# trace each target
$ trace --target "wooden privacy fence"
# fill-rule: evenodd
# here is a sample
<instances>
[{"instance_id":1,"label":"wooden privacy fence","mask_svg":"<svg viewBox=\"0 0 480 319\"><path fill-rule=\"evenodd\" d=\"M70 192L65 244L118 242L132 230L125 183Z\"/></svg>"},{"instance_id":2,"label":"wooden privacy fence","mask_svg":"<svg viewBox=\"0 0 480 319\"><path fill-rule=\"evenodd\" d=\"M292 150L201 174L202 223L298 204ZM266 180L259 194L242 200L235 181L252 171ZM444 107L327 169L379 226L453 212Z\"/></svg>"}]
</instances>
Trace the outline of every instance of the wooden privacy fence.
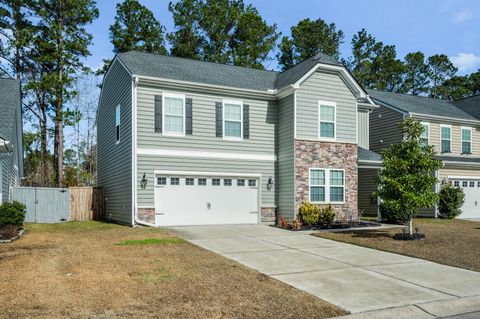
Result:
<instances>
[{"instance_id":1,"label":"wooden privacy fence","mask_svg":"<svg viewBox=\"0 0 480 319\"><path fill-rule=\"evenodd\" d=\"M25 222L40 223L58 223L68 221L102 220L105 216L105 204L103 188L89 187L53 188L19 187L15 187L11 189L11 199L19 201L26 205L26 215Z\"/></svg>"}]
</instances>

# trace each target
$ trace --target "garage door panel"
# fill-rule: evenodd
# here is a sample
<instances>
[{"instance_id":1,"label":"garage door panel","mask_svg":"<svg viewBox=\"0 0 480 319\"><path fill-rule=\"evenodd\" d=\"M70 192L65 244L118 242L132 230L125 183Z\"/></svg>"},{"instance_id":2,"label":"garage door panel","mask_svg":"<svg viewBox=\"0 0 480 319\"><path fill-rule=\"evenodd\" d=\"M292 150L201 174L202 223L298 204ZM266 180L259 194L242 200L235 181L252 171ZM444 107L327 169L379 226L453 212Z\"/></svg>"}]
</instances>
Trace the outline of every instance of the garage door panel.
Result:
<instances>
[{"instance_id":1,"label":"garage door panel","mask_svg":"<svg viewBox=\"0 0 480 319\"><path fill-rule=\"evenodd\" d=\"M459 187L463 189L465 196L465 201L462 207L462 214L457 218L480 218L480 179L473 177L471 178L450 178L450 180L455 187Z\"/></svg>"},{"instance_id":2,"label":"garage door panel","mask_svg":"<svg viewBox=\"0 0 480 319\"><path fill-rule=\"evenodd\" d=\"M181 176L179 185L170 185L170 178L167 178L167 184L162 186L157 186L155 190L155 196L156 216L157 225L163 226L184 225L201 225L258 223L258 187L248 187L248 178L246 178L245 186L237 186L236 179L232 179L231 186L224 185L224 178L220 178L220 185L213 185L212 180L218 177L206 177L207 181L206 185L199 185L198 178L195 178L193 185L186 185L186 178Z\"/></svg>"}]
</instances>

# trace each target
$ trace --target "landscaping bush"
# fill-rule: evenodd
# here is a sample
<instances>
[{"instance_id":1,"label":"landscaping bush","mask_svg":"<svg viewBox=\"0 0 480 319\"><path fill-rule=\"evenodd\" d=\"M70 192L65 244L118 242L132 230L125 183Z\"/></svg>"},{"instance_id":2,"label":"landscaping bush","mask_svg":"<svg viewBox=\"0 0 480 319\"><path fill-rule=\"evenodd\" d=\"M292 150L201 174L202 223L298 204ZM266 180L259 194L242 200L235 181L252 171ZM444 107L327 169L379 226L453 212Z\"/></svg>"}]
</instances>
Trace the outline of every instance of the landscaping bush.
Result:
<instances>
[{"instance_id":1,"label":"landscaping bush","mask_svg":"<svg viewBox=\"0 0 480 319\"><path fill-rule=\"evenodd\" d=\"M330 205L332 204L328 204L328 206L324 207L321 211L321 213L319 219L320 222L326 224L332 224L336 216L336 212L334 208Z\"/></svg>"},{"instance_id":2,"label":"landscaping bush","mask_svg":"<svg viewBox=\"0 0 480 319\"><path fill-rule=\"evenodd\" d=\"M302 224L310 226L315 225L318 223L321 211L319 207L316 205L311 203L305 202L303 203L302 203L299 209L299 213L301 220Z\"/></svg>"},{"instance_id":3,"label":"landscaping bush","mask_svg":"<svg viewBox=\"0 0 480 319\"><path fill-rule=\"evenodd\" d=\"M22 226L25 218L26 210L26 206L21 203L17 201L10 202L6 202L0 205L0 226L9 225L20 227Z\"/></svg>"},{"instance_id":4,"label":"landscaping bush","mask_svg":"<svg viewBox=\"0 0 480 319\"><path fill-rule=\"evenodd\" d=\"M4 240L6 240L14 238L18 233L18 228L19 227L8 224L10 225L6 225L0 226L0 238Z\"/></svg>"},{"instance_id":5,"label":"landscaping bush","mask_svg":"<svg viewBox=\"0 0 480 319\"><path fill-rule=\"evenodd\" d=\"M464 203L465 194L462 188L454 187L449 183L442 186L439 195L439 201L438 205L439 211L442 217L445 217L451 219L456 217L462 213L461 208Z\"/></svg>"},{"instance_id":6,"label":"landscaping bush","mask_svg":"<svg viewBox=\"0 0 480 319\"><path fill-rule=\"evenodd\" d=\"M382 220L393 223L406 223L409 219L409 215L406 213L394 207L392 207L385 202L380 203L380 211L382 218Z\"/></svg>"}]
</instances>

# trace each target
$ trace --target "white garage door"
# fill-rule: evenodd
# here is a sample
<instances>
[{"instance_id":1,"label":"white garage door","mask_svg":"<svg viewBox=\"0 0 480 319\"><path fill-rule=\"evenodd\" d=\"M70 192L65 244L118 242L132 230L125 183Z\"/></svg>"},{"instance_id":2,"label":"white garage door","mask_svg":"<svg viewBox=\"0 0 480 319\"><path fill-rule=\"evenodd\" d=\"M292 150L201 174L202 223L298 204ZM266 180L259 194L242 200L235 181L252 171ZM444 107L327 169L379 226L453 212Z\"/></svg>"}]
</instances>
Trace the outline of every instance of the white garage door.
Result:
<instances>
[{"instance_id":1,"label":"white garage door","mask_svg":"<svg viewBox=\"0 0 480 319\"><path fill-rule=\"evenodd\" d=\"M476 178L468 179L457 179L450 179L455 187L460 187L464 190L465 196L465 202L462 208L462 214L457 218L480 218L480 179Z\"/></svg>"},{"instance_id":2,"label":"white garage door","mask_svg":"<svg viewBox=\"0 0 480 319\"><path fill-rule=\"evenodd\" d=\"M198 225L233 224L251 224L258 223L258 207L259 179L255 177L186 176L185 176L156 175L155 199L156 219L156 225L161 226Z\"/></svg>"}]
</instances>

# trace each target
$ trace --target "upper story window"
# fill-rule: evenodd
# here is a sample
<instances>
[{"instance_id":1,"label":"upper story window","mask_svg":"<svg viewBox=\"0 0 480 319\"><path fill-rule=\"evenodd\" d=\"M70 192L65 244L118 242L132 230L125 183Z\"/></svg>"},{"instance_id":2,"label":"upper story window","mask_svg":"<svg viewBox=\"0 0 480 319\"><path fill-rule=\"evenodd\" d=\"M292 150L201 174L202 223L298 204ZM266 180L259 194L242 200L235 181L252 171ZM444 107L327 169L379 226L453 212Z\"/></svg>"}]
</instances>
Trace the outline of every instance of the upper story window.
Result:
<instances>
[{"instance_id":1,"label":"upper story window","mask_svg":"<svg viewBox=\"0 0 480 319\"><path fill-rule=\"evenodd\" d=\"M320 101L319 104L319 138L333 139L335 138L336 124L336 103Z\"/></svg>"},{"instance_id":2,"label":"upper story window","mask_svg":"<svg viewBox=\"0 0 480 319\"><path fill-rule=\"evenodd\" d=\"M224 138L242 139L243 135L242 129L243 125L242 102L236 101L223 101L224 127Z\"/></svg>"},{"instance_id":3,"label":"upper story window","mask_svg":"<svg viewBox=\"0 0 480 319\"><path fill-rule=\"evenodd\" d=\"M163 129L164 127L163 133L167 135L178 135L182 136L185 135L185 96L177 94L165 93L163 102L164 108L164 116L163 120L164 122Z\"/></svg>"},{"instance_id":4,"label":"upper story window","mask_svg":"<svg viewBox=\"0 0 480 319\"><path fill-rule=\"evenodd\" d=\"M451 126L443 125L440 126L441 142L441 153L451 153Z\"/></svg>"},{"instance_id":5,"label":"upper story window","mask_svg":"<svg viewBox=\"0 0 480 319\"><path fill-rule=\"evenodd\" d=\"M420 142L422 147L425 147L429 145L429 141L430 127L429 123L423 122L421 124L423 129L422 133L420 137Z\"/></svg>"},{"instance_id":6,"label":"upper story window","mask_svg":"<svg viewBox=\"0 0 480 319\"><path fill-rule=\"evenodd\" d=\"M310 171L309 186L310 202L315 203L323 203L327 202L334 203L343 203L345 200L345 174L343 169L322 169L312 168Z\"/></svg>"},{"instance_id":7,"label":"upper story window","mask_svg":"<svg viewBox=\"0 0 480 319\"><path fill-rule=\"evenodd\" d=\"M115 124L116 140L117 145L120 141L120 122L121 112L120 105L118 105L116 106L115 119Z\"/></svg>"},{"instance_id":8,"label":"upper story window","mask_svg":"<svg viewBox=\"0 0 480 319\"><path fill-rule=\"evenodd\" d=\"M462 127L461 130L461 146L462 154L471 154L472 152L472 128L468 127Z\"/></svg>"}]
</instances>

